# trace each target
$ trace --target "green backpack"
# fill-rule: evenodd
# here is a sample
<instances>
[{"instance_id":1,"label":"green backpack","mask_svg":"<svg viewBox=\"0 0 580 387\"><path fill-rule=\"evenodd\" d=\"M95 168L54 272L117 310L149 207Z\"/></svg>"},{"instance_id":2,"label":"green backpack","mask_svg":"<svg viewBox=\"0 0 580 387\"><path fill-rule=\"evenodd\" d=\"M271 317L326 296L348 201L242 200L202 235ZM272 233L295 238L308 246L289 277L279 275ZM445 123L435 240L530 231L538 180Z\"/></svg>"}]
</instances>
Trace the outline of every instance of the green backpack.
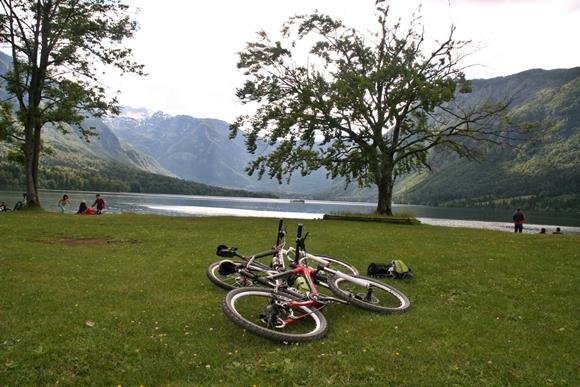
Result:
<instances>
[{"instance_id":1,"label":"green backpack","mask_svg":"<svg viewBox=\"0 0 580 387\"><path fill-rule=\"evenodd\" d=\"M398 279L409 279L413 277L412 269L401 260L396 259L387 264L383 263L371 263L368 267L367 271L367 275L374 277L386 277Z\"/></svg>"}]
</instances>

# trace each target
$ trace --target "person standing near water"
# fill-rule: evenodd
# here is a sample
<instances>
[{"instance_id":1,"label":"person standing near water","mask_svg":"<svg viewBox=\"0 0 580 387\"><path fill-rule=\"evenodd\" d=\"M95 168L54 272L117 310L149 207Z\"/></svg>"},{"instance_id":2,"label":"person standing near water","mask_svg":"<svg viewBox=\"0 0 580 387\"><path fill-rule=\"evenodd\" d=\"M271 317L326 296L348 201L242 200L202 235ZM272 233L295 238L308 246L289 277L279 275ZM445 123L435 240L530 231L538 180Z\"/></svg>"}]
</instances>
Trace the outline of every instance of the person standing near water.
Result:
<instances>
[{"instance_id":1,"label":"person standing near water","mask_svg":"<svg viewBox=\"0 0 580 387\"><path fill-rule=\"evenodd\" d=\"M91 207L95 207L96 205L96 214L100 215L105 208L106 208L106 204L104 200L100 195L101 194L96 194L96 198L95 201Z\"/></svg>"},{"instance_id":2,"label":"person standing near water","mask_svg":"<svg viewBox=\"0 0 580 387\"><path fill-rule=\"evenodd\" d=\"M516 232L522 233L523 229L523 224L526 218L525 214L523 213L521 209L518 208L513 214L512 219L513 217L514 227L514 232L518 233Z\"/></svg>"}]
</instances>

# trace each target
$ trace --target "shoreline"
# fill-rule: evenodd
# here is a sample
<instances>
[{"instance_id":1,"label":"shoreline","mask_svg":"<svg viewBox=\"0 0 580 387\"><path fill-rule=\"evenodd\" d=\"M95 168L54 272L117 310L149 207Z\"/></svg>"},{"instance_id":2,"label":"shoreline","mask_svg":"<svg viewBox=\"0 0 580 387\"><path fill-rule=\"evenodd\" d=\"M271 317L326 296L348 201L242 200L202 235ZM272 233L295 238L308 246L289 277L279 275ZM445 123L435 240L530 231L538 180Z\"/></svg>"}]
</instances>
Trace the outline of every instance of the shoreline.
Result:
<instances>
[{"instance_id":1,"label":"shoreline","mask_svg":"<svg viewBox=\"0 0 580 387\"><path fill-rule=\"evenodd\" d=\"M346 220L346 217L319 213L290 212L276 211L250 210L228 208L185 206L145 206L148 208L162 212L154 212L163 215L188 216L228 216L249 217L272 218L301 219L311 219ZM513 232L513 224L509 222L486 221L470 220L463 220L439 218L418 217L416 218L421 224L434 226L470 228L492 230L508 232ZM580 234L580 227L547 225L530 223L524 225L523 233L532 234L539 234L541 228L545 228L548 235L559 226L564 234ZM397 224L403 224L410 225L415 224L406 218L398 218L403 220L399 223L396 218L383 220L383 219L356 217L349 217L351 221L376 221Z\"/></svg>"},{"instance_id":2,"label":"shoreline","mask_svg":"<svg viewBox=\"0 0 580 387\"><path fill-rule=\"evenodd\" d=\"M372 206L368 203L339 202L306 200L302 203L291 203L289 199L262 199L159 194L102 193L108 205L107 213L133 213L140 214L147 213L174 216L242 216L308 219L321 219L326 215L358 216L372 211ZM461 227L498 230L509 232L513 231L510 211L482 211L478 209L456 209L421 206L403 206L394 204L395 218L398 212L410 214L424 224L437 225L448 227ZM574 213L548 214L528 212L528 222L524 226L524 233L539 233L541 228L546 228L548 234L552 232L558 227L565 233L580 234L580 216ZM62 196L62 191L49 191L41 190L41 200L46 211L58 212L57 203ZM91 201L96 192L88 191L68 191L72 203L67 212L76 212L79 201ZM0 198L9 204L21 198L22 192L0 191ZM400 214L398 218L409 218Z\"/></svg>"}]
</instances>

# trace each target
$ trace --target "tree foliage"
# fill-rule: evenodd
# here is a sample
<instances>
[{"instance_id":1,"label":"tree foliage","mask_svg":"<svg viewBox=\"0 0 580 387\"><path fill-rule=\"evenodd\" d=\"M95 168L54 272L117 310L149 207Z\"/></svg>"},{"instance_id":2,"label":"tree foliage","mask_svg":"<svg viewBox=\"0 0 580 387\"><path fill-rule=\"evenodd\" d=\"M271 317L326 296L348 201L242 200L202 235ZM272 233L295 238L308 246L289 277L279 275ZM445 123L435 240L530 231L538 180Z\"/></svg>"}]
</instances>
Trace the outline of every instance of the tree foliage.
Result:
<instances>
[{"instance_id":1,"label":"tree foliage","mask_svg":"<svg viewBox=\"0 0 580 387\"><path fill-rule=\"evenodd\" d=\"M347 27L340 21L316 12L310 15L295 16L283 25L280 40L273 40L264 31L240 53L238 67L244 71L246 82L236 93L243 103L257 106L254 114L239 117L231 126L231 137L237 135L240 130L244 133L248 151L257 155L248 168L249 174L267 175L280 181L298 171L304 175L323 167L332 178L340 176L361 186L377 185L379 192L377 212L391 214L392 188L397 176L429 167L428 156L433 147L445 148L464 157L478 157L475 145L481 141L501 142L511 137L511 130L497 124L497 118L506 111L509 100L470 104L459 95L472 91L461 66L462 51L469 42L456 40L453 25L446 38L428 50L419 17L413 17L406 28L401 21L390 23L389 6L383 1L376 1L377 31L369 36ZM269 153L258 155L260 145L264 140L275 149ZM308 49L308 55L303 54L305 45Z\"/></svg>"},{"instance_id":2,"label":"tree foliage","mask_svg":"<svg viewBox=\"0 0 580 387\"><path fill-rule=\"evenodd\" d=\"M37 191L39 180L39 158L42 147L41 130L47 122L59 125L64 130L63 123L77 126L84 135L90 135L90 128L82 126L86 117L118 112L117 101L99 81L99 76L105 66L111 66L121 71L143 74L142 66L133 61L131 49L124 47L123 42L134 34L138 26L128 15L128 7L118 0L0 0L0 48L7 49L12 57L11 69L2 76L4 86L10 97L0 105L0 138L19 144L22 159L26 166L28 206L39 206Z\"/></svg>"}]
</instances>

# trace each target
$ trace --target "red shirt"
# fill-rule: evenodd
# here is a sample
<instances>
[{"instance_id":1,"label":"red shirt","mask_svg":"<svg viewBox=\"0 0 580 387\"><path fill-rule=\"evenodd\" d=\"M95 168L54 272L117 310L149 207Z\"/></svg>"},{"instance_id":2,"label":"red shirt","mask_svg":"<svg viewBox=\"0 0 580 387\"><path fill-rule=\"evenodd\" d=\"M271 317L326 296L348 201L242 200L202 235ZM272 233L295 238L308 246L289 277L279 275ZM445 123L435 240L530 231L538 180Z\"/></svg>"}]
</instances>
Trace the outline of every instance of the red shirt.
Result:
<instances>
[{"instance_id":1,"label":"red shirt","mask_svg":"<svg viewBox=\"0 0 580 387\"><path fill-rule=\"evenodd\" d=\"M513 218L514 224L523 224L525 219L525 216L523 212L516 212L515 214L514 212Z\"/></svg>"}]
</instances>

